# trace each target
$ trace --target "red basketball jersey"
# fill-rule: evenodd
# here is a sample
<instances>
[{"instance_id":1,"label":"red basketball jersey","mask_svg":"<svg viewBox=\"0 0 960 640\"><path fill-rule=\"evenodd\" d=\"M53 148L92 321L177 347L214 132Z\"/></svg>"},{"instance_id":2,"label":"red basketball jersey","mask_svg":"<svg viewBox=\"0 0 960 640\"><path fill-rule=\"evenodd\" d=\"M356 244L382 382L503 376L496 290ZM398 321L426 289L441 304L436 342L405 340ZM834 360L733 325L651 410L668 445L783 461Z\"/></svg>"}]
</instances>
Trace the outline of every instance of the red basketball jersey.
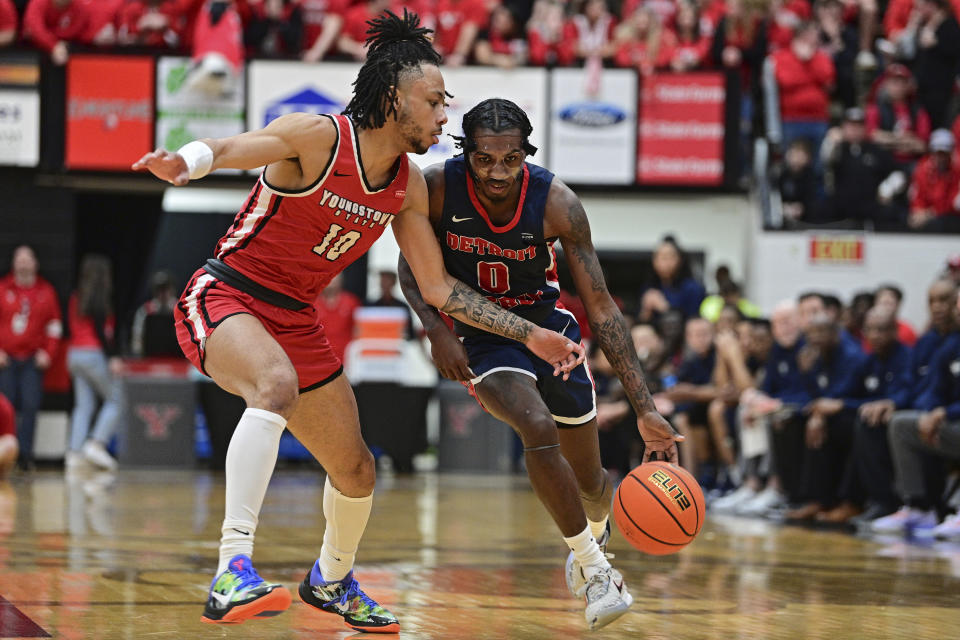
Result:
<instances>
[{"instance_id":1,"label":"red basketball jersey","mask_svg":"<svg viewBox=\"0 0 960 640\"><path fill-rule=\"evenodd\" d=\"M272 187L267 181L264 171L230 229L217 245L216 257L263 286L312 305L317 296L333 277L366 252L400 210L404 202L409 172L408 159L405 154L398 158L394 179L386 186L375 190L369 185L363 172L355 128L348 117L328 114L337 127L338 137L329 163L315 183L300 191L292 192Z\"/></svg>"}]
</instances>

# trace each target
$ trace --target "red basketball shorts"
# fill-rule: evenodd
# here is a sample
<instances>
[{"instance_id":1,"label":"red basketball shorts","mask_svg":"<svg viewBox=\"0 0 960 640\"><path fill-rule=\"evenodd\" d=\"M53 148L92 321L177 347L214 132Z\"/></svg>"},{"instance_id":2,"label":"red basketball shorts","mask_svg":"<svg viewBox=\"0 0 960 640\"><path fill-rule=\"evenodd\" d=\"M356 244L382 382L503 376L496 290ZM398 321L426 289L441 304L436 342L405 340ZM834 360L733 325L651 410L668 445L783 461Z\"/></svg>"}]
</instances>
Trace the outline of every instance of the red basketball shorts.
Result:
<instances>
[{"instance_id":1,"label":"red basketball shorts","mask_svg":"<svg viewBox=\"0 0 960 640\"><path fill-rule=\"evenodd\" d=\"M215 278L200 268L193 275L175 309L175 321L178 340L185 355L198 370L208 375L204 367L206 340L223 321L231 316L244 313L256 317L283 349L291 361L298 375L301 393L320 387L337 377L342 371L342 364L327 339L316 308L312 307L299 311L288 310L259 300Z\"/></svg>"}]
</instances>

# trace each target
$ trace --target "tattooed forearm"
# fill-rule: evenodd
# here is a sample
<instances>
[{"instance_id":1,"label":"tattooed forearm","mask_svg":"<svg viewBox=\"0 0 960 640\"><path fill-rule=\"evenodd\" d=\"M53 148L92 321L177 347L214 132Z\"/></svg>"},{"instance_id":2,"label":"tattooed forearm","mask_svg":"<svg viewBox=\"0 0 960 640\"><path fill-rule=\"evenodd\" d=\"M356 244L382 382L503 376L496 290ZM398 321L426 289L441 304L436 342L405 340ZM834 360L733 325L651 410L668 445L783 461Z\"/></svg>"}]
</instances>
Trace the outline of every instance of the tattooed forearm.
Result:
<instances>
[{"instance_id":1,"label":"tattooed forearm","mask_svg":"<svg viewBox=\"0 0 960 640\"><path fill-rule=\"evenodd\" d=\"M460 281L456 281L448 298L440 310L468 324L517 341L524 342L534 328L533 324L517 315L494 304Z\"/></svg>"},{"instance_id":2,"label":"tattooed forearm","mask_svg":"<svg viewBox=\"0 0 960 640\"><path fill-rule=\"evenodd\" d=\"M401 253L398 263L398 279L401 290L411 307L420 319L425 331L429 333L435 329L447 327L437 310L426 302L423 298L416 280L408 263Z\"/></svg>"},{"instance_id":3,"label":"tattooed forearm","mask_svg":"<svg viewBox=\"0 0 960 640\"><path fill-rule=\"evenodd\" d=\"M655 409L654 403L646 383L636 351L622 316L617 310L607 314L597 322L591 322L591 327L600 347L620 379L631 404L639 416Z\"/></svg>"},{"instance_id":4,"label":"tattooed forearm","mask_svg":"<svg viewBox=\"0 0 960 640\"><path fill-rule=\"evenodd\" d=\"M594 292L601 292L606 291L605 279L597 257L592 245L589 225L586 214L578 199L570 205L568 212L570 227L570 237L576 240L571 243L571 257L580 262L590 279L591 287Z\"/></svg>"}]
</instances>

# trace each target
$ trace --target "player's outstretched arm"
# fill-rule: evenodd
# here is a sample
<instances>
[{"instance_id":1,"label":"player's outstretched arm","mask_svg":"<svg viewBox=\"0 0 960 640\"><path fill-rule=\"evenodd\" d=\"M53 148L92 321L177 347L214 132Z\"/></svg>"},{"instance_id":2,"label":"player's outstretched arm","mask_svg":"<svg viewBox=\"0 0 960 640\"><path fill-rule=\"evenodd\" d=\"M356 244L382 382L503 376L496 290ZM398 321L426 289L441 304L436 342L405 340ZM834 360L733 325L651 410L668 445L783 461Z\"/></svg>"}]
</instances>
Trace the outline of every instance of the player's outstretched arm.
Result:
<instances>
[{"instance_id":1,"label":"player's outstretched arm","mask_svg":"<svg viewBox=\"0 0 960 640\"><path fill-rule=\"evenodd\" d=\"M401 253L398 263L398 278L401 289L410 306L419 317L430 341L432 360L442 376L455 381L468 381L474 377L469 367L469 358L463 345L455 334L446 324L437 310L424 301L412 271Z\"/></svg>"},{"instance_id":2,"label":"player's outstretched arm","mask_svg":"<svg viewBox=\"0 0 960 640\"><path fill-rule=\"evenodd\" d=\"M426 303L472 326L521 342L536 355L554 366L555 374L567 374L584 360L584 348L556 332L542 328L492 303L465 284L449 275L444 268L441 251L428 217L428 205L427 188L420 171L412 165L404 207L392 223L395 238L414 275L422 297Z\"/></svg>"},{"instance_id":3,"label":"player's outstretched arm","mask_svg":"<svg viewBox=\"0 0 960 640\"><path fill-rule=\"evenodd\" d=\"M650 459L652 452L661 452L670 461L676 463L678 458L676 442L684 440L663 417L657 412L624 318L608 292L601 267L593 246L588 220L579 198L564 184L555 177L548 198L544 232L546 237L559 237L578 293L586 309L591 329L601 349L620 379L627 396L638 417L638 428L646 446L645 460Z\"/></svg>"},{"instance_id":4,"label":"player's outstretched arm","mask_svg":"<svg viewBox=\"0 0 960 640\"><path fill-rule=\"evenodd\" d=\"M131 166L133 170L148 170L159 178L177 186L185 185L190 180L198 179L215 170L223 168L248 170L285 160L295 160L300 157L302 149L309 146L331 149L336 137L335 125L327 118L319 118L313 115L296 113L279 117L262 129L248 132L221 139L202 139L189 143L176 152L161 149L148 153Z\"/></svg>"}]
</instances>

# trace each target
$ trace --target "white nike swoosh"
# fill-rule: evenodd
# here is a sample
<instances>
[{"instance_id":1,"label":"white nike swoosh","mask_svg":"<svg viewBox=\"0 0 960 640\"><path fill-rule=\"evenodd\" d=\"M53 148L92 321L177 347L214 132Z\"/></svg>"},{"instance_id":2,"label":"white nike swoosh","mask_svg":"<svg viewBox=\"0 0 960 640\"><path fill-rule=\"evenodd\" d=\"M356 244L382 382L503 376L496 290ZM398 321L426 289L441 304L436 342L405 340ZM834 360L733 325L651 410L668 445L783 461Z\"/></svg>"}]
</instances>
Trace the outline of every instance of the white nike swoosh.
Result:
<instances>
[{"instance_id":1,"label":"white nike swoosh","mask_svg":"<svg viewBox=\"0 0 960 640\"><path fill-rule=\"evenodd\" d=\"M452 222L459 222L469 220L473 218L471 217L467 217L459 218L455 216L452 217Z\"/></svg>"},{"instance_id":2,"label":"white nike swoosh","mask_svg":"<svg viewBox=\"0 0 960 640\"><path fill-rule=\"evenodd\" d=\"M235 591L235 588L226 594L221 594L214 591L210 593L218 603L224 608L228 606L231 600L232 596Z\"/></svg>"}]
</instances>

